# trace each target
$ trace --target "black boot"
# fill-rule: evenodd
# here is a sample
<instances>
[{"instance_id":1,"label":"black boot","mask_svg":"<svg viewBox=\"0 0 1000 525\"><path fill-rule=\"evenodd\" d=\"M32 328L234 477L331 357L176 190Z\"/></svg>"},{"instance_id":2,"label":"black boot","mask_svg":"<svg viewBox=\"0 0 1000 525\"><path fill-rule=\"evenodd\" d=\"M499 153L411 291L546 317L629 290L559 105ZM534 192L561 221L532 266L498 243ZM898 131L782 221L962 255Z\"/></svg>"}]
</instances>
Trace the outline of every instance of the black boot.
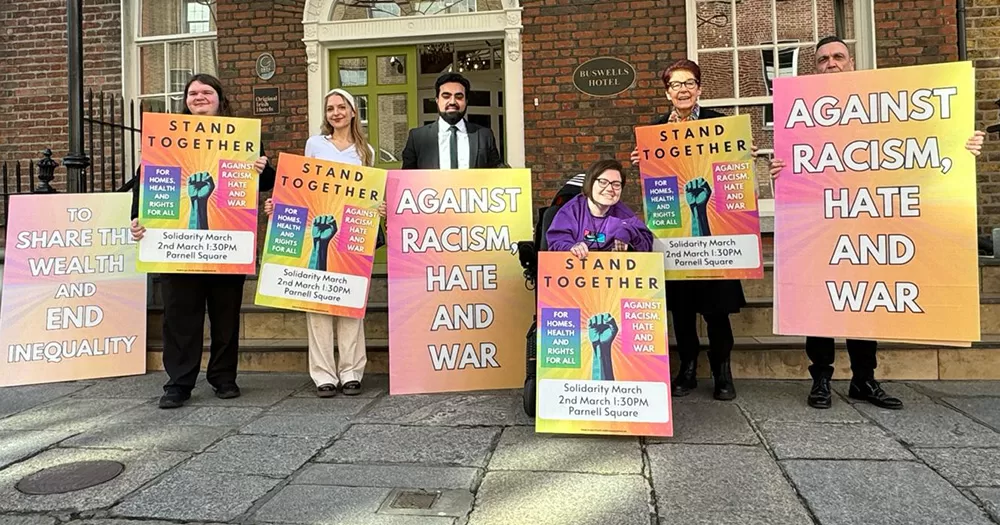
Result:
<instances>
[{"instance_id":1,"label":"black boot","mask_svg":"<svg viewBox=\"0 0 1000 525\"><path fill-rule=\"evenodd\" d=\"M866 379L852 378L849 389L849 397L866 401L878 407L889 409L898 410L903 408L903 404L900 399L890 396L883 390L878 382L872 378Z\"/></svg>"},{"instance_id":2,"label":"black boot","mask_svg":"<svg viewBox=\"0 0 1000 525\"><path fill-rule=\"evenodd\" d=\"M807 402L811 407L821 409L830 408L832 401L831 386L830 382L833 374L833 368L829 366L810 365L809 370L813 378L813 384Z\"/></svg>"},{"instance_id":3,"label":"black boot","mask_svg":"<svg viewBox=\"0 0 1000 525\"><path fill-rule=\"evenodd\" d=\"M674 397L682 397L687 395L698 386L696 377L697 367L697 359L690 360L682 360L678 374L672 382L672 392Z\"/></svg>"},{"instance_id":4,"label":"black boot","mask_svg":"<svg viewBox=\"0 0 1000 525\"><path fill-rule=\"evenodd\" d=\"M714 392L713 397L718 400L731 400L736 398L736 392L731 372L730 360L727 358L723 360L714 358L710 352L709 357L714 380Z\"/></svg>"}]
</instances>

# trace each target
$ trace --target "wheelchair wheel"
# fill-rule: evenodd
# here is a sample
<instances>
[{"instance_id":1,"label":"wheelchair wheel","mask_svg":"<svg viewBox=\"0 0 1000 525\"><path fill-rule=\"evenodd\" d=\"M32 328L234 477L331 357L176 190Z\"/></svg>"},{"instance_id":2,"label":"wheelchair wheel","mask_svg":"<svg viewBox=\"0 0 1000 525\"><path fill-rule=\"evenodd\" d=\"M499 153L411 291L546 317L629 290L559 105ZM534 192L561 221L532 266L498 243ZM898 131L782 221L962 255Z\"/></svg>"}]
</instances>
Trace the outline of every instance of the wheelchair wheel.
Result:
<instances>
[{"instance_id":1,"label":"wheelchair wheel","mask_svg":"<svg viewBox=\"0 0 1000 525\"><path fill-rule=\"evenodd\" d=\"M523 407L526 414L531 417L535 417L536 389L536 381L534 377L528 377L525 381L523 395Z\"/></svg>"}]
</instances>

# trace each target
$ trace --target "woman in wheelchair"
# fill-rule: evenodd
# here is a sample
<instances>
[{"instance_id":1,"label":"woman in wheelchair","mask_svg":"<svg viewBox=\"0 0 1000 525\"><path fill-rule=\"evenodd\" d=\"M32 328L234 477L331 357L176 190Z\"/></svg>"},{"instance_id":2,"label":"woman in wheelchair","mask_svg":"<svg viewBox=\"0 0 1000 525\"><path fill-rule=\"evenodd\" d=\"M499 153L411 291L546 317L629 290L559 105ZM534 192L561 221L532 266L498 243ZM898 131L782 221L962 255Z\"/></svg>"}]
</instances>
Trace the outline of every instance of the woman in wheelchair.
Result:
<instances>
[{"instance_id":1,"label":"woman in wheelchair","mask_svg":"<svg viewBox=\"0 0 1000 525\"><path fill-rule=\"evenodd\" d=\"M549 251L567 251L584 260L590 251L629 251L646 252L651 251L653 235L642 220L626 205L620 201L626 177L619 161L609 159L596 162L586 172L581 194L567 201L557 212L545 234Z\"/></svg>"}]
</instances>

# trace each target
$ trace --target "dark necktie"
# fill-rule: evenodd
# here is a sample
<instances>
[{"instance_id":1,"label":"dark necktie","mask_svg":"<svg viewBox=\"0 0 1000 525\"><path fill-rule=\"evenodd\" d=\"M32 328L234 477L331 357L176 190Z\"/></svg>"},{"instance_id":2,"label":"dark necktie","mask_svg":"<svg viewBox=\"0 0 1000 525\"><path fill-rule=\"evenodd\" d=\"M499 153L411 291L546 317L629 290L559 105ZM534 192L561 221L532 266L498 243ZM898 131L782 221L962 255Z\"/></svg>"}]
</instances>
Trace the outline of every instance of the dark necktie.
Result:
<instances>
[{"instance_id":1,"label":"dark necktie","mask_svg":"<svg viewBox=\"0 0 1000 525\"><path fill-rule=\"evenodd\" d=\"M451 169L458 169L458 140L457 133L458 129L455 125L451 125L449 129L451 134L450 139L450 155Z\"/></svg>"}]
</instances>

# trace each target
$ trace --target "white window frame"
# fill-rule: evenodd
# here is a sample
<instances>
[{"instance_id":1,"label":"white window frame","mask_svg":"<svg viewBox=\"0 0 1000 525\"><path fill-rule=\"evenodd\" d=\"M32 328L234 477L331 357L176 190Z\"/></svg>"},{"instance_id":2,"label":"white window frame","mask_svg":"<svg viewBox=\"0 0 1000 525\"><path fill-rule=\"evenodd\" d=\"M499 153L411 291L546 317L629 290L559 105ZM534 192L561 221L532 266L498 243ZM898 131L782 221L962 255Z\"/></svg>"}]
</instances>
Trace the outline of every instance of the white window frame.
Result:
<instances>
[{"instance_id":1,"label":"white window frame","mask_svg":"<svg viewBox=\"0 0 1000 525\"><path fill-rule=\"evenodd\" d=\"M697 7L704 0L686 0L687 54L689 59L698 62L700 54L716 52L732 52L733 64L733 97L708 99L703 97L698 103L703 107L734 107L734 114L740 114L741 107L762 106L774 103L772 96L741 97L739 92L740 74L737 51L758 51L772 49L777 64L777 51L793 46L801 48L814 46L816 42L804 41L794 44L782 43L779 39L777 25L779 0L771 0L771 34L767 44L743 46L739 44L736 4L741 0L729 0L732 36L730 46L722 47L699 49ZM858 69L876 69L874 7L874 0L845 0L853 2L854 39L845 39L846 42L855 44L854 59ZM774 206L774 199L759 199L759 209L762 216L773 216ZM813 33L818 39L826 35L818 35L818 19L813 17ZM763 155L773 154L773 148L760 148L759 153ZM812 0L814 13L818 12L818 0Z\"/></svg>"},{"instance_id":2,"label":"white window frame","mask_svg":"<svg viewBox=\"0 0 1000 525\"><path fill-rule=\"evenodd\" d=\"M201 42L210 41L215 42L216 56L216 64L218 60L217 31L163 35L140 37L142 0L122 0L122 60L123 98L138 102L160 96L165 103L167 112L171 111L170 97L183 96L183 93L173 90L171 84L171 72L178 70L170 66L170 43L192 42L194 48L193 53L194 61L192 66L194 73L201 72L199 46ZM141 93L141 76L140 47L161 44L164 60L164 69L163 88L161 92L145 94ZM179 7L180 11L180 19L183 25L186 18L186 3L182 2Z\"/></svg>"}]
</instances>

